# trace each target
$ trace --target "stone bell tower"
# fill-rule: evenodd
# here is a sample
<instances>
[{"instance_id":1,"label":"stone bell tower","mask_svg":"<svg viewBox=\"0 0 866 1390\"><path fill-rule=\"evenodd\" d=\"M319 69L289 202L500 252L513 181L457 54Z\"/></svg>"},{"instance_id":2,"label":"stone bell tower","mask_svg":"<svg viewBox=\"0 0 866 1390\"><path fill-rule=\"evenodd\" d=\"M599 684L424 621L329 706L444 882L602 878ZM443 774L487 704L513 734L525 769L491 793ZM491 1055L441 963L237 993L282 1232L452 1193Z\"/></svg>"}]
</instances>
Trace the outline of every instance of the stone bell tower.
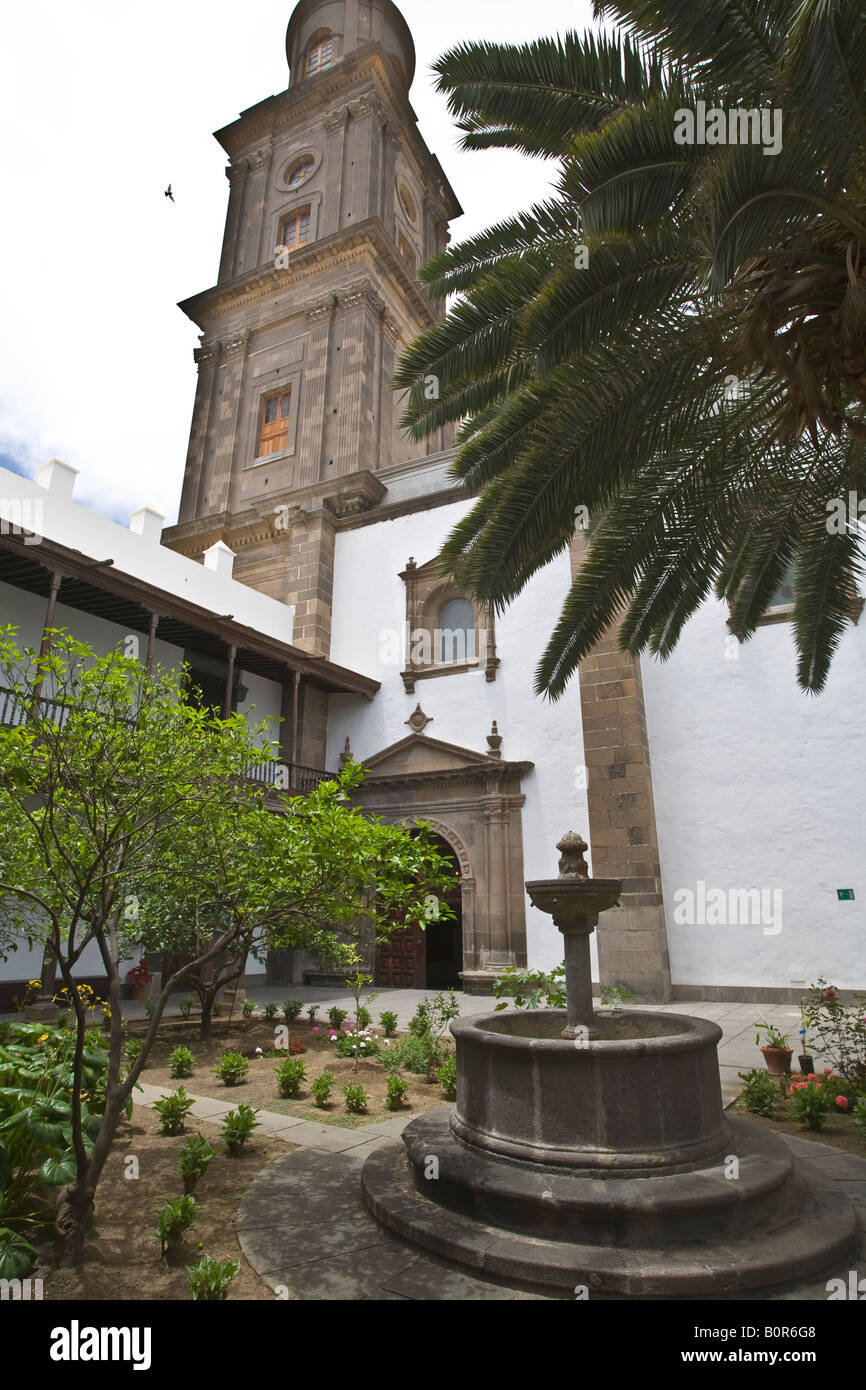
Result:
<instances>
[{"instance_id":1,"label":"stone bell tower","mask_svg":"<svg viewBox=\"0 0 866 1390\"><path fill-rule=\"evenodd\" d=\"M390 384L399 352L442 314L417 283L417 266L446 247L449 221L462 212L439 164L420 136L408 96L416 65L413 41L403 17L391 0L301 0L290 18L286 42L291 82L285 91L250 108L216 136L228 155L228 209L217 284L180 306L202 330L196 395L178 525L163 535L168 544L195 559L220 539L235 553L234 577L295 607L295 645L321 656L329 653L335 529L341 518L376 505L387 491L377 475L391 464L449 447L450 434L413 446L399 429L400 401Z\"/></svg>"}]
</instances>

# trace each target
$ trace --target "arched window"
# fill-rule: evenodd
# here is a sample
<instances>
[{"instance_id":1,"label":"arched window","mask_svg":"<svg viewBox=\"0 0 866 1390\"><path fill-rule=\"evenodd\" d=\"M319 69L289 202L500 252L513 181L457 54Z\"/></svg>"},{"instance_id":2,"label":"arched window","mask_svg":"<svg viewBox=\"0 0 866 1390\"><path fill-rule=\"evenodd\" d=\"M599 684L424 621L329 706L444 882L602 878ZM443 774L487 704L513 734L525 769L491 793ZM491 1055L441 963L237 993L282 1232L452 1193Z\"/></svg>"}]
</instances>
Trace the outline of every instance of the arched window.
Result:
<instances>
[{"instance_id":1,"label":"arched window","mask_svg":"<svg viewBox=\"0 0 866 1390\"><path fill-rule=\"evenodd\" d=\"M437 660L444 662L475 661L475 619L472 605L464 599L453 599L444 605L439 616L439 630L437 634Z\"/></svg>"},{"instance_id":2,"label":"arched window","mask_svg":"<svg viewBox=\"0 0 866 1390\"><path fill-rule=\"evenodd\" d=\"M334 58L334 43L332 34L326 33L315 36L307 51L305 67L306 76L314 75L332 65Z\"/></svg>"}]
</instances>

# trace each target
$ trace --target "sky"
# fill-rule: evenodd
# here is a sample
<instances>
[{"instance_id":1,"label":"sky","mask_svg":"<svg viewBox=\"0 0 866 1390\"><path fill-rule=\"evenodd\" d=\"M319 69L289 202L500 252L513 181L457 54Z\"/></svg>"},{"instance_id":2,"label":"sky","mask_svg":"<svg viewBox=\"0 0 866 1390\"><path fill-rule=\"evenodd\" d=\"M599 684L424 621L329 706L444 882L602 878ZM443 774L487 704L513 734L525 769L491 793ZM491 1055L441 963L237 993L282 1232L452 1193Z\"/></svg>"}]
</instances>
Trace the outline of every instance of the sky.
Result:
<instances>
[{"instance_id":1,"label":"sky","mask_svg":"<svg viewBox=\"0 0 866 1390\"><path fill-rule=\"evenodd\" d=\"M131 512L147 504L175 521L196 384L193 354L199 331L176 305L216 280L228 194L225 154L211 135L246 108L288 86L284 34L293 5L285 0L149 0L143 7L110 0L31 0L4 10L0 73L0 129L3 133L3 206L0 229L0 465L31 476L40 463L57 456L80 470L75 499L124 523ZM465 153L429 68L442 52L464 40L519 42L591 26L591 0L404 0L399 4L415 38L419 66L410 96L424 139L439 158L466 212L451 228L455 242L546 196L552 166L508 152ZM163 195L171 182L175 203Z\"/></svg>"}]
</instances>

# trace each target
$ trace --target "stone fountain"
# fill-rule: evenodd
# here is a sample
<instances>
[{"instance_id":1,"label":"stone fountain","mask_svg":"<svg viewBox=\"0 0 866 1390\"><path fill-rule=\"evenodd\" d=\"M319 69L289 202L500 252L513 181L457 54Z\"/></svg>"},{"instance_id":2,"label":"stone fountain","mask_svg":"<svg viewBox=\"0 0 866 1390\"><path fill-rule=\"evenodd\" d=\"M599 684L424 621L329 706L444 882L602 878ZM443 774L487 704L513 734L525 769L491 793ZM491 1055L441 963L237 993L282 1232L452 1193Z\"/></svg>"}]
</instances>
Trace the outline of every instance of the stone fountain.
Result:
<instances>
[{"instance_id":1,"label":"stone fountain","mask_svg":"<svg viewBox=\"0 0 866 1390\"><path fill-rule=\"evenodd\" d=\"M458 1076L456 1105L429 1112L408 1124L400 1141L381 1147L366 1160L362 1175L363 1200L378 1221L399 1235L477 1273L562 1294L582 1287L597 1295L690 1298L722 1296L806 1278L850 1254L856 1242L855 1213L845 1194L828 1192L808 1163L795 1158L786 1144L755 1121L725 1116L716 1054L721 1028L700 1018L635 1010L593 1010L589 939L601 913L617 905L621 881L589 878L583 840L572 831L560 841L559 878L526 883L532 904L550 915L565 939L567 1008L493 1013L453 1022Z\"/></svg>"}]
</instances>

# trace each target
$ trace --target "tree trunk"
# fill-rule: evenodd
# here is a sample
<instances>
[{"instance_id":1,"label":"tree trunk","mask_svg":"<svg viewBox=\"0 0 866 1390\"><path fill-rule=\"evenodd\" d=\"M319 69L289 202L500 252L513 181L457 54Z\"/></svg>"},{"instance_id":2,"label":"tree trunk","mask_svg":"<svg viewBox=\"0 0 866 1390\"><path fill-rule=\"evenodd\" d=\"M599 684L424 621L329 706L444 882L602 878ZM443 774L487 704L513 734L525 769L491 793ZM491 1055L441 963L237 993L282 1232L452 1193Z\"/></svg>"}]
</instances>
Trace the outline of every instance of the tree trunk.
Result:
<instances>
[{"instance_id":1,"label":"tree trunk","mask_svg":"<svg viewBox=\"0 0 866 1390\"><path fill-rule=\"evenodd\" d=\"M206 1040L211 1037L212 1027L212 1014L216 991L209 991L200 995L202 1009L200 1025L200 1040Z\"/></svg>"},{"instance_id":2,"label":"tree trunk","mask_svg":"<svg viewBox=\"0 0 866 1390\"><path fill-rule=\"evenodd\" d=\"M62 1246L61 1267L80 1267L83 1260L88 1218L99 1180L113 1142L123 1108L123 1100L119 1088L113 1089L115 1093L107 1098L101 1125L84 1171L79 1173L75 1181L61 1189L57 1198L55 1222L55 1234Z\"/></svg>"}]
</instances>

